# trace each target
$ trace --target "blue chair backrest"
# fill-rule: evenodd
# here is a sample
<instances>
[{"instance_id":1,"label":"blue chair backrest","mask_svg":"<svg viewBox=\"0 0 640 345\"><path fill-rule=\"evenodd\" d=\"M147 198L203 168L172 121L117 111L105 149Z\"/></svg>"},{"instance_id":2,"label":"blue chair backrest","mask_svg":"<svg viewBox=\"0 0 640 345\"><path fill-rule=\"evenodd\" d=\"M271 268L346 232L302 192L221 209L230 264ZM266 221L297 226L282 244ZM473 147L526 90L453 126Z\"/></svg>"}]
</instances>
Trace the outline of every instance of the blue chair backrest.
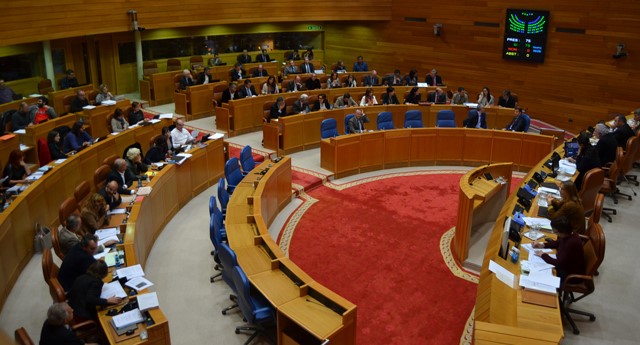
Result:
<instances>
[{"instance_id":1,"label":"blue chair backrest","mask_svg":"<svg viewBox=\"0 0 640 345\"><path fill-rule=\"evenodd\" d=\"M377 129L380 130L394 129L394 126L391 112L386 111L384 112L380 112L377 117Z\"/></svg>"},{"instance_id":2,"label":"blue chair backrest","mask_svg":"<svg viewBox=\"0 0 640 345\"><path fill-rule=\"evenodd\" d=\"M248 145L242 148L240 155L240 160L243 172L247 173L252 170L255 166L255 162L253 158L252 152L252 148Z\"/></svg>"},{"instance_id":3,"label":"blue chair backrest","mask_svg":"<svg viewBox=\"0 0 640 345\"><path fill-rule=\"evenodd\" d=\"M523 118L524 118L525 124L524 131L522 132L528 132L530 125L530 119L529 115L525 114L522 114Z\"/></svg>"},{"instance_id":4,"label":"blue chair backrest","mask_svg":"<svg viewBox=\"0 0 640 345\"><path fill-rule=\"evenodd\" d=\"M347 114L345 117L345 134L350 134L349 129L349 121L356 115L354 114Z\"/></svg>"},{"instance_id":5,"label":"blue chair backrest","mask_svg":"<svg viewBox=\"0 0 640 345\"><path fill-rule=\"evenodd\" d=\"M423 127L422 116L422 112L418 110L410 110L405 113L405 118L404 127L407 128L421 128Z\"/></svg>"},{"instance_id":6,"label":"blue chair backrest","mask_svg":"<svg viewBox=\"0 0 640 345\"><path fill-rule=\"evenodd\" d=\"M215 221L212 215L210 218L209 232L210 234L210 239L216 253L218 252L218 248L219 242L218 243L215 234Z\"/></svg>"},{"instance_id":7,"label":"blue chair backrest","mask_svg":"<svg viewBox=\"0 0 640 345\"><path fill-rule=\"evenodd\" d=\"M230 196L229 195L227 191L225 185L225 181L223 177L219 179L217 195L218 193L218 200L221 204L222 212L226 214L226 211Z\"/></svg>"},{"instance_id":8,"label":"blue chair backrest","mask_svg":"<svg viewBox=\"0 0 640 345\"><path fill-rule=\"evenodd\" d=\"M251 290L249 281L246 275L240 266L234 267L232 276L236 289L235 291L237 295L237 302L243 316L249 324L255 324L260 322L260 321L269 319L270 318L274 318L274 313L268 302L258 296L251 296Z\"/></svg>"},{"instance_id":9,"label":"blue chair backrest","mask_svg":"<svg viewBox=\"0 0 640 345\"><path fill-rule=\"evenodd\" d=\"M236 186L242 181L243 177L242 173L241 173L238 159L232 156L225 164L225 176L227 183L229 187L228 189L231 194Z\"/></svg>"},{"instance_id":10,"label":"blue chair backrest","mask_svg":"<svg viewBox=\"0 0 640 345\"><path fill-rule=\"evenodd\" d=\"M337 125L336 119L330 118L322 121L321 126L321 138L324 139L338 136Z\"/></svg>"},{"instance_id":11,"label":"blue chair backrest","mask_svg":"<svg viewBox=\"0 0 640 345\"><path fill-rule=\"evenodd\" d=\"M231 287L234 292L236 292L236 288L233 279L233 270L238 264L236 255L229 245L225 243L221 243L219 250L218 256L220 259L221 264L223 268L222 273L222 277L225 282Z\"/></svg>"},{"instance_id":12,"label":"blue chair backrest","mask_svg":"<svg viewBox=\"0 0 640 345\"><path fill-rule=\"evenodd\" d=\"M212 216L214 211L214 207L217 207L216 202L215 196L213 194L210 198L209 203L209 211L211 218Z\"/></svg>"},{"instance_id":13,"label":"blue chair backrest","mask_svg":"<svg viewBox=\"0 0 640 345\"><path fill-rule=\"evenodd\" d=\"M440 110L437 114L437 118L436 127L448 127L452 128L456 127L455 120L455 113L451 110Z\"/></svg>"}]
</instances>

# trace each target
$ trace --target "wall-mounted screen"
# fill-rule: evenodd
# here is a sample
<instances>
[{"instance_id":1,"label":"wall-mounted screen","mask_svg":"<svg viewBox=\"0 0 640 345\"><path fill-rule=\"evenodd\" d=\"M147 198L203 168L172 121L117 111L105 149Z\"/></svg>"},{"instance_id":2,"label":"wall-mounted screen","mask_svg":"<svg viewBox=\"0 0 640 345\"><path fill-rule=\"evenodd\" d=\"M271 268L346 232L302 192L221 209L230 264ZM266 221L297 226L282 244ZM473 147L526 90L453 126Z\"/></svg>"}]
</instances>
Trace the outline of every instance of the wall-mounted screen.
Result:
<instances>
[{"instance_id":1,"label":"wall-mounted screen","mask_svg":"<svg viewBox=\"0 0 640 345\"><path fill-rule=\"evenodd\" d=\"M543 63L546 51L546 41L550 11L510 9L507 9L506 15L503 54L503 58L507 60L512 60Z\"/></svg>"}]
</instances>

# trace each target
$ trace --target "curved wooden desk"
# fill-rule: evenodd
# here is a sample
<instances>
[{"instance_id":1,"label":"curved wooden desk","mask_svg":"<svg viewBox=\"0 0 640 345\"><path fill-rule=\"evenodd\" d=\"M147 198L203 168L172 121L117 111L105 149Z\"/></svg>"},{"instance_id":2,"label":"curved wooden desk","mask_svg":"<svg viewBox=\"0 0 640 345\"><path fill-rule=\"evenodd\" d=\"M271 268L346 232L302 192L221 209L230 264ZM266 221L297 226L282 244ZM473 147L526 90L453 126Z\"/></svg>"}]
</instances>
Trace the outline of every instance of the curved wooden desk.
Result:
<instances>
[{"instance_id":1,"label":"curved wooden desk","mask_svg":"<svg viewBox=\"0 0 640 345\"><path fill-rule=\"evenodd\" d=\"M268 227L276 216L291 201L291 159L285 156L279 163L265 162L255 168L236 188L227 207L226 228L229 244L236 254L239 264L244 270L252 284L256 288L267 298L277 311L277 324L278 344L320 344L328 338L331 344L355 344L356 314L356 306L316 282L294 263L286 257L268 233ZM269 169L264 176L257 173L267 168Z\"/></svg>"}]
</instances>

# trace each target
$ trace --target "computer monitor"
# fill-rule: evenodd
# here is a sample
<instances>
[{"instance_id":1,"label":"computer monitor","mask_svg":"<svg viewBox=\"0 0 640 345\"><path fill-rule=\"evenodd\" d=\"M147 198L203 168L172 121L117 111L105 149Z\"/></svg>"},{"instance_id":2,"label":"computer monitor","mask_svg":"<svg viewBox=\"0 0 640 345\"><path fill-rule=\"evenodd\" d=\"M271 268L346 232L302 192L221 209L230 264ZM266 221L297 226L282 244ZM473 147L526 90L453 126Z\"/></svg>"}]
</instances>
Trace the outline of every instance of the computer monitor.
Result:
<instances>
[{"instance_id":1,"label":"computer monitor","mask_svg":"<svg viewBox=\"0 0 640 345\"><path fill-rule=\"evenodd\" d=\"M503 232L501 241L501 245L499 249L498 256L506 260L508 255L509 247L509 234L512 221L512 217L506 217L503 227Z\"/></svg>"},{"instance_id":2,"label":"computer monitor","mask_svg":"<svg viewBox=\"0 0 640 345\"><path fill-rule=\"evenodd\" d=\"M565 157L569 157L574 158L577 156L579 149L579 145L577 141L566 141L564 143Z\"/></svg>"}]
</instances>

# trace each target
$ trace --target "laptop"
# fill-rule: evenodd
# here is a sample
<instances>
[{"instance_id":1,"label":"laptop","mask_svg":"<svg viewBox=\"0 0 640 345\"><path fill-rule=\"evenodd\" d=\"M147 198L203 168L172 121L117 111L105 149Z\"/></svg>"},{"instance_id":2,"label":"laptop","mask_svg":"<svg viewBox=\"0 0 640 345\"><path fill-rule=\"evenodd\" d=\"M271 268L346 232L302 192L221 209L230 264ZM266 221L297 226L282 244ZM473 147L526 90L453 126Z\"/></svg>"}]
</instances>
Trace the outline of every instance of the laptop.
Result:
<instances>
[{"instance_id":1,"label":"laptop","mask_svg":"<svg viewBox=\"0 0 640 345\"><path fill-rule=\"evenodd\" d=\"M579 145L577 141L566 141L564 143L565 157L569 157L574 158L577 156L579 149Z\"/></svg>"}]
</instances>

